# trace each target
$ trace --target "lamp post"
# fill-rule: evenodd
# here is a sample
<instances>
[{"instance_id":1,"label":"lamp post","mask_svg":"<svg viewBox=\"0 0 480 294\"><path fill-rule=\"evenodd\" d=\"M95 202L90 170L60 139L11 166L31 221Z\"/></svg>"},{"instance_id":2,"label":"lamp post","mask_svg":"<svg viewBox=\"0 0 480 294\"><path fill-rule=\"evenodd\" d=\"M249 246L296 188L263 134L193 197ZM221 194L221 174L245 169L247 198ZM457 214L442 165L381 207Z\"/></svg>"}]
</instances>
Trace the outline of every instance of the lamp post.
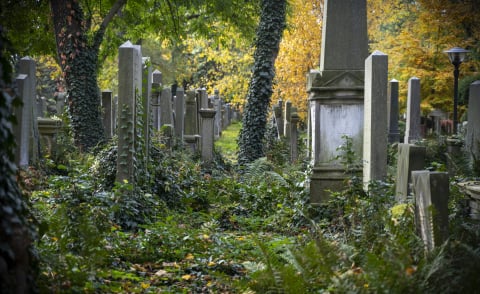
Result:
<instances>
[{"instance_id":1,"label":"lamp post","mask_svg":"<svg viewBox=\"0 0 480 294\"><path fill-rule=\"evenodd\" d=\"M457 116L458 94L458 88L459 68L460 64L465 60L466 56L469 51L459 47L455 47L443 52L447 53L450 62L454 65L454 90L453 125L453 133L456 134L457 132L458 119Z\"/></svg>"}]
</instances>

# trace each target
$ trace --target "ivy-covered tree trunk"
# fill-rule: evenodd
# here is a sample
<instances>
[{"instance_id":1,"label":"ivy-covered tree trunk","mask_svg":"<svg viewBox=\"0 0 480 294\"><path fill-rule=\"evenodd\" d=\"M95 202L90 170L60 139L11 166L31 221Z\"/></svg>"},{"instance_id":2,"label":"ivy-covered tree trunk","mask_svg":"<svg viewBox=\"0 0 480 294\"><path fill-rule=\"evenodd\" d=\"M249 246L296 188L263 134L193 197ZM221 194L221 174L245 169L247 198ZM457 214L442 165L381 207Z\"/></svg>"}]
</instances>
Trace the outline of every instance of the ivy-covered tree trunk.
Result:
<instances>
[{"instance_id":1,"label":"ivy-covered tree trunk","mask_svg":"<svg viewBox=\"0 0 480 294\"><path fill-rule=\"evenodd\" d=\"M97 77L99 49L107 26L116 13L125 5L126 0L117 0L110 10L108 15L104 18L98 30L94 32L90 30L92 23L91 18L86 19L78 0L50 0L58 57L64 76L67 88L69 112L76 145L82 150L87 151L104 141L105 136L101 118L100 97L100 92L97 82Z\"/></svg>"},{"instance_id":2,"label":"ivy-covered tree trunk","mask_svg":"<svg viewBox=\"0 0 480 294\"><path fill-rule=\"evenodd\" d=\"M260 22L256 34L256 46L254 56L254 66L247 96L247 103L244 110L242 125L239 138L239 148L238 163L245 164L264 156L264 140L269 106L272 93L272 85L275 74L274 66L283 32L285 27L286 9L286 0L261 0L261 13Z\"/></svg>"},{"instance_id":3,"label":"ivy-covered tree trunk","mask_svg":"<svg viewBox=\"0 0 480 294\"><path fill-rule=\"evenodd\" d=\"M11 72L11 68L8 61L9 51L5 57L2 53L5 53L3 32L0 25L0 119L0 167L0 293L30 293L35 292L35 279L36 274L32 265L34 260L31 249L33 238L33 229L28 221L27 214L27 207L17 184L13 151L15 144L15 140L12 130L12 102L8 94L4 93L4 89L10 87Z\"/></svg>"}]
</instances>

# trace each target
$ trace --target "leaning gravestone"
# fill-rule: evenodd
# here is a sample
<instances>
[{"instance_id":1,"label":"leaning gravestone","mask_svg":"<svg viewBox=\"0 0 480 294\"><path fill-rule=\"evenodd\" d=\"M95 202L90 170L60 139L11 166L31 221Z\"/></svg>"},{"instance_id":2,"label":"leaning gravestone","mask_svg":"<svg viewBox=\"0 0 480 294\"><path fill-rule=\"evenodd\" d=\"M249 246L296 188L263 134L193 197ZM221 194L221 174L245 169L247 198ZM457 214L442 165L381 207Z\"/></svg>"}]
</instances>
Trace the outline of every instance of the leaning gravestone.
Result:
<instances>
[{"instance_id":1,"label":"leaning gravestone","mask_svg":"<svg viewBox=\"0 0 480 294\"><path fill-rule=\"evenodd\" d=\"M448 239L448 216L449 180L448 173L444 172L432 172L425 170L420 171L412 171L412 177L415 200L415 207L417 228L427 251L431 251L436 246L438 246Z\"/></svg>"},{"instance_id":2,"label":"leaning gravestone","mask_svg":"<svg viewBox=\"0 0 480 294\"><path fill-rule=\"evenodd\" d=\"M374 180L382 181L386 180L387 172L388 121L387 114L388 60L388 56L379 51L375 51L365 60L365 92L364 115L363 166L363 181L365 190L368 190L368 184Z\"/></svg>"},{"instance_id":3,"label":"leaning gravestone","mask_svg":"<svg viewBox=\"0 0 480 294\"><path fill-rule=\"evenodd\" d=\"M411 144L405 144L401 143L398 147L397 171L395 183L396 187L395 198L397 202L405 202L407 198L411 191L410 185L411 181L411 175L412 171L421 170L425 169L425 164L426 148L422 146L418 146Z\"/></svg>"},{"instance_id":4,"label":"leaning gravestone","mask_svg":"<svg viewBox=\"0 0 480 294\"><path fill-rule=\"evenodd\" d=\"M361 156L363 143L363 132L364 72L365 60L368 55L368 50L366 0L325 0L324 9L320 70L311 70L308 75L307 90L309 97L309 108L311 124L310 156L313 164L313 172L310 179L310 199L312 203L320 203L327 200L331 191L339 191L343 189L346 178L345 168L336 158L341 154L337 147L344 143L344 136L351 137L353 145L353 151L357 156Z\"/></svg>"},{"instance_id":5,"label":"leaning gravestone","mask_svg":"<svg viewBox=\"0 0 480 294\"><path fill-rule=\"evenodd\" d=\"M117 168L116 181L122 183L125 181L134 184L135 174L135 156L136 124L135 120L136 112L136 97L137 93L142 93L142 62L141 47L137 45L133 45L128 41L119 47L118 98L118 127L117 131L118 135L118 149Z\"/></svg>"}]
</instances>

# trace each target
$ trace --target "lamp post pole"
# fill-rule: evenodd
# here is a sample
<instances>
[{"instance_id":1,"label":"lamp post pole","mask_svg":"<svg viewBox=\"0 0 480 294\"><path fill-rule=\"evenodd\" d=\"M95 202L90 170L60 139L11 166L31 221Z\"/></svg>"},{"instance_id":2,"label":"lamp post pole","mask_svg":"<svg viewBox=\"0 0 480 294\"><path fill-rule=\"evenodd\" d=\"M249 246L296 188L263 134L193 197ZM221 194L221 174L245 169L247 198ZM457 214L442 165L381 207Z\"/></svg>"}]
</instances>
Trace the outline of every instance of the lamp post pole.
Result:
<instances>
[{"instance_id":1,"label":"lamp post pole","mask_svg":"<svg viewBox=\"0 0 480 294\"><path fill-rule=\"evenodd\" d=\"M454 76L454 98L453 103L454 101L453 108L453 133L457 135L458 115L458 87L459 71L459 67L461 62L457 61L453 61L452 63L454 66L454 72L453 70Z\"/></svg>"},{"instance_id":2,"label":"lamp post pole","mask_svg":"<svg viewBox=\"0 0 480 294\"><path fill-rule=\"evenodd\" d=\"M457 133L458 117L457 111L458 101L458 87L459 71L459 67L461 63L465 60L466 56L469 51L459 47L455 47L443 52L445 52L448 56L450 61L454 66L454 98L453 103L454 101L453 110L453 132L456 136Z\"/></svg>"}]
</instances>

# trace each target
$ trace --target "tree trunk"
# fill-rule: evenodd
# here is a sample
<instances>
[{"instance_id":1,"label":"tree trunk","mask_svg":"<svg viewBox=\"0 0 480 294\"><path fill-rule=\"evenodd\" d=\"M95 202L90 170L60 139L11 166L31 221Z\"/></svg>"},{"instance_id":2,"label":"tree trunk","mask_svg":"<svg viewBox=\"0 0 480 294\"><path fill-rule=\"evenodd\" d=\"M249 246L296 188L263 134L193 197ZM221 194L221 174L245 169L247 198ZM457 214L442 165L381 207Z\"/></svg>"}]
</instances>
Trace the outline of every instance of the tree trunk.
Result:
<instances>
[{"instance_id":1,"label":"tree trunk","mask_svg":"<svg viewBox=\"0 0 480 294\"><path fill-rule=\"evenodd\" d=\"M269 106L272 93L272 85L275 74L274 64L279 51L279 47L283 31L285 27L286 7L286 0L262 0L261 5L261 16L256 35L256 47L254 55L254 66L247 96L247 102L244 112L241 131L239 138L239 148L238 163L245 164L264 156L264 140Z\"/></svg>"},{"instance_id":2,"label":"tree trunk","mask_svg":"<svg viewBox=\"0 0 480 294\"><path fill-rule=\"evenodd\" d=\"M90 21L86 20L78 0L50 0L57 48L58 59L62 69L66 83L67 89L69 111L75 144L82 150L87 151L104 141L105 135L101 119L100 92L97 82L98 57L99 47L108 24L121 7L125 4L126 0L117 0L108 15L104 19L98 30L94 33L94 38L88 39Z\"/></svg>"}]
</instances>

